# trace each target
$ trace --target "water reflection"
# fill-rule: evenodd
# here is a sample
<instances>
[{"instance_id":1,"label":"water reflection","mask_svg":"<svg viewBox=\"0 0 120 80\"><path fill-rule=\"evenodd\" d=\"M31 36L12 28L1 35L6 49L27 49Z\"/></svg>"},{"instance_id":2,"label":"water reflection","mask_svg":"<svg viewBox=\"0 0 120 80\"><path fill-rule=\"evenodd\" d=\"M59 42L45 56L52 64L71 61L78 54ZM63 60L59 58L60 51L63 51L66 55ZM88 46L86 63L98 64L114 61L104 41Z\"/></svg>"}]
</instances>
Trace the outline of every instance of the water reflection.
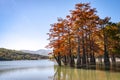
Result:
<instances>
[{"instance_id":1,"label":"water reflection","mask_svg":"<svg viewBox=\"0 0 120 80\"><path fill-rule=\"evenodd\" d=\"M73 68L62 66L63 67L55 66L54 67L54 72L55 70L54 79L52 80L120 80L120 72L114 72L116 71L112 70L112 67L97 66L96 67L94 66L93 65L91 69L91 67L86 69L79 69Z\"/></svg>"},{"instance_id":2,"label":"water reflection","mask_svg":"<svg viewBox=\"0 0 120 80\"><path fill-rule=\"evenodd\" d=\"M39 61L4 61L0 62L0 80L120 80L120 65L117 65L106 68L102 65L92 66L87 67L83 69L69 68L71 67L64 66L60 67L56 65L53 61L47 60L39 60L41 61L37 60ZM106 69L108 70L105 70Z\"/></svg>"},{"instance_id":3,"label":"water reflection","mask_svg":"<svg viewBox=\"0 0 120 80\"><path fill-rule=\"evenodd\" d=\"M50 77L54 75L54 63L48 60L39 60L41 61L37 60L39 61L4 61L0 62L1 63L0 66L0 80L51 80L54 78Z\"/></svg>"}]
</instances>

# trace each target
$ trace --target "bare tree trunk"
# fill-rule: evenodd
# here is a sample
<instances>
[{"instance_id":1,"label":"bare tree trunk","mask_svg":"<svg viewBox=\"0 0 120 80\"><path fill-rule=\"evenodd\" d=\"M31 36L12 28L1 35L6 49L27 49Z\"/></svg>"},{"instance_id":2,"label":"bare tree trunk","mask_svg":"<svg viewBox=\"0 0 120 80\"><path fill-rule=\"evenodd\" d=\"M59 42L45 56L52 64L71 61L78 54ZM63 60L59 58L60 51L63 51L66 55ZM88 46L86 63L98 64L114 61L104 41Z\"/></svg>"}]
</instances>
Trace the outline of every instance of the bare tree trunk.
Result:
<instances>
[{"instance_id":1,"label":"bare tree trunk","mask_svg":"<svg viewBox=\"0 0 120 80\"><path fill-rule=\"evenodd\" d=\"M94 51L94 44L93 37L90 37L90 65L96 65L96 61Z\"/></svg>"},{"instance_id":2,"label":"bare tree trunk","mask_svg":"<svg viewBox=\"0 0 120 80\"><path fill-rule=\"evenodd\" d=\"M81 66L81 62L80 49L80 37L78 35L78 42L77 55L77 67L80 68Z\"/></svg>"},{"instance_id":3,"label":"bare tree trunk","mask_svg":"<svg viewBox=\"0 0 120 80\"><path fill-rule=\"evenodd\" d=\"M60 67L61 65L61 57L59 52L58 55L59 56L54 56L54 57Z\"/></svg>"},{"instance_id":4,"label":"bare tree trunk","mask_svg":"<svg viewBox=\"0 0 120 80\"><path fill-rule=\"evenodd\" d=\"M96 65L96 60L94 54L95 53L90 53L90 65Z\"/></svg>"},{"instance_id":5,"label":"bare tree trunk","mask_svg":"<svg viewBox=\"0 0 120 80\"><path fill-rule=\"evenodd\" d=\"M96 65L96 61L94 51L95 50L94 47L94 40L92 38L92 65Z\"/></svg>"},{"instance_id":6,"label":"bare tree trunk","mask_svg":"<svg viewBox=\"0 0 120 80\"><path fill-rule=\"evenodd\" d=\"M116 64L116 59L114 54L112 54L111 58L112 64Z\"/></svg>"},{"instance_id":7,"label":"bare tree trunk","mask_svg":"<svg viewBox=\"0 0 120 80\"><path fill-rule=\"evenodd\" d=\"M69 55L69 63L70 67L74 67L75 66L74 57L73 55Z\"/></svg>"},{"instance_id":8,"label":"bare tree trunk","mask_svg":"<svg viewBox=\"0 0 120 80\"><path fill-rule=\"evenodd\" d=\"M90 52L89 50L90 54L90 66L92 63L92 43L91 36L89 36L90 43L88 44L90 44L89 49L90 47Z\"/></svg>"},{"instance_id":9,"label":"bare tree trunk","mask_svg":"<svg viewBox=\"0 0 120 80\"><path fill-rule=\"evenodd\" d=\"M95 56L93 51L92 58L92 65L96 65L96 61Z\"/></svg>"},{"instance_id":10,"label":"bare tree trunk","mask_svg":"<svg viewBox=\"0 0 120 80\"><path fill-rule=\"evenodd\" d=\"M84 39L84 35L82 35L82 47L83 51L82 60L82 66L85 67L86 67L86 57L85 48Z\"/></svg>"},{"instance_id":11,"label":"bare tree trunk","mask_svg":"<svg viewBox=\"0 0 120 80\"><path fill-rule=\"evenodd\" d=\"M85 46L86 50L85 48L86 56L86 64L89 65L89 61L88 57L89 59L88 54L89 45L88 42L89 36L86 31L85 39L86 43L85 41ZM88 37L87 38L87 36L88 36Z\"/></svg>"},{"instance_id":12,"label":"bare tree trunk","mask_svg":"<svg viewBox=\"0 0 120 80\"><path fill-rule=\"evenodd\" d=\"M66 64L67 66L67 56L65 56L67 55L63 56L63 60L62 60L65 66Z\"/></svg>"},{"instance_id":13,"label":"bare tree trunk","mask_svg":"<svg viewBox=\"0 0 120 80\"><path fill-rule=\"evenodd\" d=\"M110 66L110 62L108 53L107 48L107 36L105 32L106 31L103 31L104 39L104 62L105 66Z\"/></svg>"},{"instance_id":14,"label":"bare tree trunk","mask_svg":"<svg viewBox=\"0 0 120 80\"><path fill-rule=\"evenodd\" d=\"M74 67L75 63L74 60L74 56L72 54L71 48L71 44L70 37L68 38L69 48L69 65L72 67ZM69 35L70 35L70 34L69 33Z\"/></svg>"}]
</instances>

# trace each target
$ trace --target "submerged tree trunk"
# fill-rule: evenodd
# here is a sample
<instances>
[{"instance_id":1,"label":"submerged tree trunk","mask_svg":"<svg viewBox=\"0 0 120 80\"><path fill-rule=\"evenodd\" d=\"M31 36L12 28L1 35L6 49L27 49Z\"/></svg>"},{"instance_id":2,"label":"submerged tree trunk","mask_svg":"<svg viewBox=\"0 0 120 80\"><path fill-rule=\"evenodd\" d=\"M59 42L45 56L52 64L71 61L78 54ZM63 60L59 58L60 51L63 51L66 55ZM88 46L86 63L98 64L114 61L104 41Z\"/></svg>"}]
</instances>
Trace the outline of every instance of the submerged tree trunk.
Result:
<instances>
[{"instance_id":1,"label":"submerged tree trunk","mask_svg":"<svg viewBox=\"0 0 120 80\"><path fill-rule=\"evenodd\" d=\"M54 57L60 67L61 65L61 57L59 52L58 55L59 56L54 56Z\"/></svg>"},{"instance_id":2,"label":"submerged tree trunk","mask_svg":"<svg viewBox=\"0 0 120 80\"><path fill-rule=\"evenodd\" d=\"M104 38L104 62L105 66L110 66L110 62L108 53L107 48L107 36L104 30L103 34Z\"/></svg>"},{"instance_id":3,"label":"submerged tree trunk","mask_svg":"<svg viewBox=\"0 0 120 80\"><path fill-rule=\"evenodd\" d=\"M92 62L92 53L90 51L90 65Z\"/></svg>"},{"instance_id":4,"label":"submerged tree trunk","mask_svg":"<svg viewBox=\"0 0 120 80\"><path fill-rule=\"evenodd\" d=\"M91 55L90 53L90 65L96 65L96 60L93 52Z\"/></svg>"},{"instance_id":5,"label":"submerged tree trunk","mask_svg":"<svg viewBox=\"0 0 120 80\"><path fill-rule=\"evenodd\" d=\"M71 49L69 49L69 66L73 67L73 62L71 53Z\"/></svg>"},{"instance_id":6,"label":"submerged tree trunk","mask_svg":"<svg viewBox=\"0 0 120 80\"><path fill-rule=\"evenodd\" d=\"M89 65L89 55L87 50L86 53L86 64Z\"/></svg>"},{"instance_id":7,"label":"submerged tree trunk","mask_svg":"<svg viewBox=\"0 0 120 80\"><path fill-rule=\"evenodd\" d=\"M86 57L85 48L84 39L84 35L82 35L82 47L83 51L82 60L82 66L85 67L86 65Z\"/></svg>"},{"instance_id":8,"label":"submerged tree trunk","mask_svg":"<svg viewBox=\"0 0 120 80\"><path fill-rule=\"evenodd\" d=\"M69 65L72 67L74 67L75 63L74 60L74 56L72 55L71 46L70 38L68 39L69 43Z\"/></svg>"},{"instance_id":9,"label":"submerged tree trunk","mask_svg":"<svg viewBox=\"0 0 120 80\"><path fill-rule=\"evenodd\" d=\"M77 55L77 68L80 68L81 66L81 56L79 55Z\"/></svg>"},{"instance_id":10,"label":"submerged tree trunk","mask_svg":"<svg viewBox=\"0 0 120 80\"><path fill-rule=\"evenodd\" d=\"M104 62L105 66L110 66L110 63L108 53L106 50L104 53Z\"/></svg>"},{"instance_id":11,"label":"submerged tree trunk","mask_svg":"<svg viewBox=\"0 0 120 80\"><path fill-rule=\"evenodd\" d=\"M65 54L63 57L62 63L63 61L64 65L67 65L67 56Z\"/></svg>"},{"instance_id":12,"label":"submerged tree trunk","mask_svg":"<svg viewBox=\"0 0 120 80\"><path fill-rule=\"evenodd\" d=\"M86 30L85 39L85 46L86 50L85 48L86 56L86 64L89 65L89 54L88 56L89 52L89 46L90 46L88 42L89 42L89 36L90 36Z\"/></svg>"},{"instance_id":13,"label":"submerged tree trunk","mask_svg":"<svg viewBox=\"0 0 120 80\"><path fill-rule=\"evenodd\" d=\"M71 41L70 34L71 36L70 31L70 29L68 29L68 42L69 50L68 48L69 54L68 58L69 56L68 62L71 67L74 67L75 62L74 61L74 56L72 54Z\"/></svg>"},{"instance_id":14,"label":"submerged tree trunk","mask_svg":"<svg viewBox=\"0 0 120 80\"><path fill-rule=\"evenodd\" d=\"M96 65L96 61L94 51L94 42L92 38L92 46L91 44L92 48L92 56L91 65Z\"/></svg>"},{"instance_id":15,"label":"submerged tree trunk","mask_svg":"<svg viewBox=\"0 0 120 80\"><path fill-rule=\"evenodd\" d=\"M91 63L89 64L93 65L96 65L96 61L94 53L92 54Z\"/></svg>"},{"instance_id":16,"label":"submerged tree trunk","mask_svg":"<svg viewBox=\"0 0 120 80\"><path fill-rule=\"evenodd\" d=\"M69 63L70 67L74 67L75 66L74 57L73 55L69 55Z\"/></svg>"},{"instance_id":17,"label":"submerged tree trunk","mask_svg":"<svg viewBox=\"0 0 120 80\"><path fill-rule=\"evenodd\" d=\"M111 58L112 64L116 64L116 59L114 54L112 54Z\"/></svg>"},{"instance_id":18,"label":"submerged tree trunk","mask_svg":"<svg viewBox=\"0 0 120 80\"><path fill-rule=\"evenodd\" d=\"M94 41L92 36L89 36L90 44L89 42L90 46L89 49L90 47L90 65L96 65L96 61L94 51Z\"/></svg>"},{"instance_id":19,"label":"submerged tree trunk","mask_svg":"<svg viewBox=\"0 0 120 80\"><path fill-rule=\"evenodd\" d=\"M78 35L78 42L77 55L77 67L80 68L81 66L81 62L80 49L80 37Z\"/></svg>"}]
</instances>

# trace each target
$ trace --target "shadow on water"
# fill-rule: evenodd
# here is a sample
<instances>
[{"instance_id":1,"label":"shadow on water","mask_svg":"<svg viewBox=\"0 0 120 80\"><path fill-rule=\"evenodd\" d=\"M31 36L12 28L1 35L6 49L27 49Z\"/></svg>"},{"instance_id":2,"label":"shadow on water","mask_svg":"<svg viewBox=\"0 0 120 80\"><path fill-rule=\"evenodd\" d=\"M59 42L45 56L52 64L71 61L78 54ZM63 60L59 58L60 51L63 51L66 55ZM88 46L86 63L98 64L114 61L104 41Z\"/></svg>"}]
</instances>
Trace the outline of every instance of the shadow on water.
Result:
<instances>
[{"instance_id":1,"label":"shadow on water","mask_svg":"<svg viewBox=\"0 0 120 80\"><path fill-rule=\"evenodd\" d=\"M52 80L120 80L120 67L117 65L106 66L106 67L102 65L91 66L87 66L89 67L79 69L75 68L71 68L67 66L64 66L60 67L56 65L54 67L55 74L54 75L54 79Z\"/></svg>"},{"instance_id":2,"label":"shadow on water","mask_svg":"<svg viewBox=\"0 0 120 80\"><path fill-rule=\"evenodd\" d=\"M105 66L101 64L102 65L96 65L96 70L100 70L112 72L119 72L120 74L120 63L116 64L112 64L109 66Z\"/></svg>"}]
</instances>

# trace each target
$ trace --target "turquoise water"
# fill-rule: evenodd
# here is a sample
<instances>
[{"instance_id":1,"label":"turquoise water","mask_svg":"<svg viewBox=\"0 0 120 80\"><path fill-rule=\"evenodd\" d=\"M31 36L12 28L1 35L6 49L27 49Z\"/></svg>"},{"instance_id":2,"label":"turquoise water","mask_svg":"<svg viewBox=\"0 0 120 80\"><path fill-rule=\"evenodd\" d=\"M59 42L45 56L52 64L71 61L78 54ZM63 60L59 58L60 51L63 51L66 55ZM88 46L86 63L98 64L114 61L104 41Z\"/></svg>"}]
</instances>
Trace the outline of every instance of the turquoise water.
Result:
<instances>
[{"instance_id":1,"label":"turquoise water","mask_svg":"<svg viewBox=\"0 0 120 80\"><path fill-rule=\"evenodd\" d=\"M52 61L48 60L32 60L28 61L1 61L0 64L0 80L120 80L120 72L118 71L111 70L107 71L100 69L95 68L98 70L92 69L79 69L67 67L64 66L60 67L56 65L57 64Z\"/></svg>"}]
</instances>

